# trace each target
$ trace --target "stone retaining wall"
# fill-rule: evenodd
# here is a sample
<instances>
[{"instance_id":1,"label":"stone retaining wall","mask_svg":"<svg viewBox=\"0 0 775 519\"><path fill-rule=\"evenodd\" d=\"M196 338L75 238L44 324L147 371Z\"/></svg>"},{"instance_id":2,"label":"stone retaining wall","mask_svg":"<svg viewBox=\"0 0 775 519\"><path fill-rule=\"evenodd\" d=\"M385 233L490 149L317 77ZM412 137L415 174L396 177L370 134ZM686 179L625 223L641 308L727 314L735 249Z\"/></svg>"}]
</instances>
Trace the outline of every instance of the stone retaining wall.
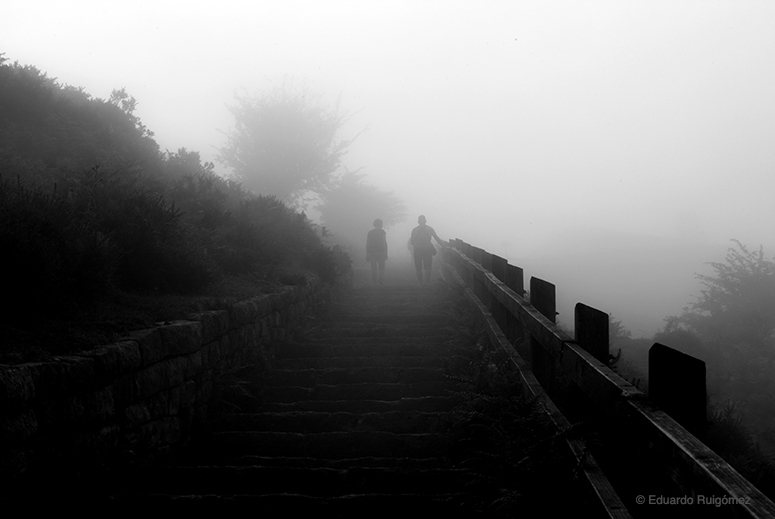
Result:
<instances>
[{"instance_id":1,"label":"stone retaining wall","mask_svg":"<svg viewBox=\"0 0 775 519\"><path fill-rule=\"evenodd\" d=\"M156 327L135 332L119 342L70 356L55 357L53 361L13 365L0 365L0 474L5 480L40 467L49 471L66 467L70 469L120 461L140 460L164 452L188 439L192 427L204 420L214 392L214 383L219 376L240 365L265 360L271 355L273 345L287 337L333 296L331 288L315 280L303 286L286 287L282 292L236 303L227 310L209 311L189 315L187 320L160 323Z\"/></svg>"}]
</instances>

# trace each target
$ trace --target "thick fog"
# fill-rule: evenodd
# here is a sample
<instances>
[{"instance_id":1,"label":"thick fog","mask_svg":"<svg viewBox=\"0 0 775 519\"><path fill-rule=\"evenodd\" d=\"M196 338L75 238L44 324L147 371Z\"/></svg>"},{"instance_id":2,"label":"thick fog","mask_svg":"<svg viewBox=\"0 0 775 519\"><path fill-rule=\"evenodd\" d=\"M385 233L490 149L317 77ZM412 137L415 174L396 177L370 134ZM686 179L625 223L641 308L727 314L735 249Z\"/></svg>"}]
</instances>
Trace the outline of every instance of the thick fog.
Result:
<instances>
[{"instance_id":1,"label":"thick fog","mask_svg":"<svg viewBox=\"0 0 775 519\"><path fill-rule=\"evenodd\" d=\"M526 272L557 284L560 319L569 323L573 302L582 301L614 315L637 337L654 334L665 316L679 313L700 289L694 273L708 272L705 262L722 261L733 237L752 248L763 245L770 258L775 252L775 66L775 4L763 2L718 2L306 1L130 2L25 0L5 2L0 20L0 50L9 60L35 66L63 83L82 87L95 97L108 98L112 89L123 87L140 102L136 112L164 150L186 148L213 162L233 121L227 107L239 92L260 92L285 81L310 87L352 115L340 135L346 139L361 132L343 161L348 169L364 172L373 185L397 194L408 207L407 221L388 230L395 266L418 214L424 214L442 238L459 238L507 258Z\"/></svg>"}]
</instances>

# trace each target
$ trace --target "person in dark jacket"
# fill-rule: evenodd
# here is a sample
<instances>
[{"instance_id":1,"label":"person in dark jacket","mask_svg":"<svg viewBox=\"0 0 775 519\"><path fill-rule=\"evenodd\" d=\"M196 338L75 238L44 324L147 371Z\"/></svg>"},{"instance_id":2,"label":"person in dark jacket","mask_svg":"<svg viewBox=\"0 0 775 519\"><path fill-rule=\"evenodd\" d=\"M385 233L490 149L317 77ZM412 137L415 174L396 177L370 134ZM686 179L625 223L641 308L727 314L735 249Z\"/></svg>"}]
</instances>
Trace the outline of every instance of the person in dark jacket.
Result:
<instances>
[{"instance_id":1,"label":"person in dark jacket","mask_svg":"<svg viewBox=\"0 0 775 519\"><path fill-rule=\"evenodd\" d=\"M372 280L374 284L383 284L385 265L388 255L388 250L386 238L386 233L383 229L383 223L381 219L376 219L373 223L374 228L370 230L367 236L366 251L366 261L371 264Z\"/></svg>"},{"instance_id":2,"label":"person in dark jacket","mask_svg":"<svg viewBox=\"0 0 775 519\"><path fill-rule=\"evenodd\" d=\"M432 261L432 257L436 254L436 250L431 241L432 237L442 248L448 244L439 238L434 229L426 224L426 218L423 214L418 217L418 226L413 229L410 238L410 245L412 246L417 278L420 284L427 284L430 282Z\"/></svg>"}]
</instances>

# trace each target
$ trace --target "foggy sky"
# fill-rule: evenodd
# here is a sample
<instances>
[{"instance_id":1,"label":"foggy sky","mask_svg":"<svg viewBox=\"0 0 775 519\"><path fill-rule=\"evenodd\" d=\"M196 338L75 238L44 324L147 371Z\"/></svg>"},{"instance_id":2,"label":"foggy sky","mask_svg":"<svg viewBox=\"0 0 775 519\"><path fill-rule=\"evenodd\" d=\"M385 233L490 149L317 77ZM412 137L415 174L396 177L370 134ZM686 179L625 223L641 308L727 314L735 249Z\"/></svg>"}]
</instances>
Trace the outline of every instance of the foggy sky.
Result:
<instances>
[{"instance_id":1,"label":"foggy sky","mask_svg":"<svg viewBox=\"0 0 775 519\"><path fill-rule=\"evenodd\" d=\"M507 257L531 274L556 283L561 300L571 296L622 318L635 335L653 333L666 315L677 313L699 287L693 277L709 261L721 261L732 237L775 254L775 4L768 2L716 2L306 1L187 1L139 2L11 0L5 2L0 23L0 50L10 60L35 66L63 83L83 87L95 97L107 98L113 88L124 88L140 102L136 113L165 150L190 149L213 161L232 123L227 107L236 92L259 92L287 78L322 92L352 115L341 137L347 138L366 128L344 159L349 170L362 168L369 181L404 198L410 215L406 223L387 232L400 245L420 212L444 239L457 237Z\"/></svg>"}]
</instances>

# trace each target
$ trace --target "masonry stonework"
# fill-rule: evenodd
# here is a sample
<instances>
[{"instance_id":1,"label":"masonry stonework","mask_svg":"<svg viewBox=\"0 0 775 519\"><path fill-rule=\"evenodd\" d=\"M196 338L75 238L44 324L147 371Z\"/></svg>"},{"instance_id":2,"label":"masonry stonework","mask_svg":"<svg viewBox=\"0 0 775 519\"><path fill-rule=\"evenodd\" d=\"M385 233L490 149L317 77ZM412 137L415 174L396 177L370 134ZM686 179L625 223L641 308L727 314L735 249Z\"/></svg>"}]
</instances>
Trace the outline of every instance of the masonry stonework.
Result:
<instances>
[{"instance_id":1,"label":"masonry stonework","mask_svg":"<svg viewBox=\"0 0 775 519\"><path fill-rule=\"evenodd\" d=\"M140 460L162 454L186 442L195 426L205 420L218 377L236 367L270 358L277 343L292 336L307 316L316 313L333 295L332 287L314 279L302 286L285 287L281 292L236 303L226 310L209 311L192 314L185 320L160 323L152 328L134 332L119 342L69 356L55 357L52 361L13 365L0 365L0 473L5 480L33 470L80 466L86 467L114 461Z\"/></svg>"}]
</instances>

